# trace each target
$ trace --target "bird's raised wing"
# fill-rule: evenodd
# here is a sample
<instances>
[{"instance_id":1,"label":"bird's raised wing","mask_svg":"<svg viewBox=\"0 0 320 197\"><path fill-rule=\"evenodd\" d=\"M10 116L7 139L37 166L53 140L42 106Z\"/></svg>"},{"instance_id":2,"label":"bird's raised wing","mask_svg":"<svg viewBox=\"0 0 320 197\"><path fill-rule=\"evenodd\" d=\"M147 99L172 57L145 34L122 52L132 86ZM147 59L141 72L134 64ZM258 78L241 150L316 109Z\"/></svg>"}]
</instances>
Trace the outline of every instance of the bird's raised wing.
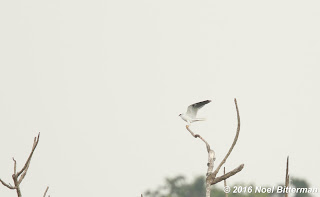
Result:
<instances>
[{"instance_id":1,"label":"bird's raised wing","mask_svg":"<svg viewBox=\"0 0 320 197\"><path fill-rule=\"evenodd\" d=\"M200 102L192 104L193 105L188 106L187 111L187 113L186 114L192 118L195 118L198 111L200 109L205 105L211 102L211 100L206 100L201 102Z\"/></svg>"}]
</instances>

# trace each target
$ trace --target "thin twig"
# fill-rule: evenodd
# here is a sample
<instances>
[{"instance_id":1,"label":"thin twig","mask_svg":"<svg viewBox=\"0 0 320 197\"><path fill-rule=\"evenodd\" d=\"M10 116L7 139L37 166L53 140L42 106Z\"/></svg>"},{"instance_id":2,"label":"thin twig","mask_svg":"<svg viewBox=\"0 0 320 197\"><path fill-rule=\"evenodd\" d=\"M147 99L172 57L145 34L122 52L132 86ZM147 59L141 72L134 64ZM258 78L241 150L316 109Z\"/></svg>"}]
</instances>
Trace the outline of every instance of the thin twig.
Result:
<instances>
[{"instance_id":1,"label":"thin twig","mask_svg":"<svg viewBox=\"0 0 320 197\"><path fill-rule=\"evenodd\" d=\"M14 162L14 174L16 174L16 160L13 158L15 157L12 158Z\"/></svg>"},{"instance_id":2,"label":"thin twig","mask_svg":"<svg viewBox=\"0 0 320 197\"><path fill-rule=\"evenodd\" d=\"M289 186L289 156L287 156L286 171L285 183L285 187L288 188ZM288 192L286 192L285 195L285 197L288 197Z\"/></svg>"},{"instance_id":3,"label":"thin twig","mask_svg":"<svg viewBox=\"0 0 320 197\"><path fill-rule=\"evenodd\" d=\"M11 186L10 182L9 184L8 184L3 181L0 179L0 182L5 186L10 189L17 189L15 187Z\"/></svg>"},{"instance_id":4,"label":"thin twig","mask_svg":"<svg viewBox=\"0 0 320 197\"><path fill-rule=\"evenodd\" d=\"M43 197L46 197L47 192L49 188L49 187L48 185L44 193Z\"/></svg>"},{"instance_id":5,"label":"thin twig","mask_svg":"<svg viewBox=\"0 0 320 197\"><path fill-rule=\"evenodd\" d=\"M239 172L243 169L244 165L245 164L242 164L240 165L236 168L229 172L219 177L217 177L212 181L211 185L213 185L224 180L225 180Z\"/></svg>"}]
</instances>

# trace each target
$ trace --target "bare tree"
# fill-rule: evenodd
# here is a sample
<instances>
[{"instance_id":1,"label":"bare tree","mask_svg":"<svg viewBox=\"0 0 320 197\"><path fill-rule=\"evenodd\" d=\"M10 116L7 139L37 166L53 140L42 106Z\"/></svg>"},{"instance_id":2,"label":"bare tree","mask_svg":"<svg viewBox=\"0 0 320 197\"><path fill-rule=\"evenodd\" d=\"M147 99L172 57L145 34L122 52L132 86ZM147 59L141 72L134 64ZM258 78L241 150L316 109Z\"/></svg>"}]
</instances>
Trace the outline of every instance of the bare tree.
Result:
<instances>
[{"instance_id":1,"label":"bare tree","mask_svg":"<svg viewBox=\"0 0 320 197\"><path fill-rule=\"evenodd\" d=\"M206 145L207 150L208 154L208 161L207 165L208 167L206 177L206 197L210 197L210 194L211 190L210 186L215 184L228 178L234 175L242 170L244 166L244 164L239 165L238 167L229 172L225 174L225 173L221 176L220 177L216 177L219 171L223 164L224 164L231 153L238 139L238 138L240 131L240 118L239 111L236 98L234 99L237 115L237 119L238 123L237 128L236 135L232 144L228 152L225 156L224 158L218 166L214 172L213 170L214 166L214 162L216 158L215 156L215 152L210 148L210 146L205 139L198 134L194 134L194 132L190 129L189 125L186 125L186 129L190 132L193 137L201 139Z\"/></svg>"},{"instance_id":2,"label":"bare tree","mask_svg":"<svg viewBox=\"0 0 320 197\"><path fill-rule=\"evenodd\" d=\"M40 132L37 137L34 138L34 141L33 146L28 158L23 167L20 171L17 172L16 165L17 167L17 163L15 159L13 157L14 165L14 172L12 175L14 186L9 183L4 182L1 178L0 181L5 187L6 187L13 190L16 190L17 194L18 197L22 197L21 192L20 185L23 180L25 177L29 168L32 157L35 150L39 142ZM46 191L45 189L44 197L45 197L49 187L47 187Z\"/></svg>"}]
</instances>

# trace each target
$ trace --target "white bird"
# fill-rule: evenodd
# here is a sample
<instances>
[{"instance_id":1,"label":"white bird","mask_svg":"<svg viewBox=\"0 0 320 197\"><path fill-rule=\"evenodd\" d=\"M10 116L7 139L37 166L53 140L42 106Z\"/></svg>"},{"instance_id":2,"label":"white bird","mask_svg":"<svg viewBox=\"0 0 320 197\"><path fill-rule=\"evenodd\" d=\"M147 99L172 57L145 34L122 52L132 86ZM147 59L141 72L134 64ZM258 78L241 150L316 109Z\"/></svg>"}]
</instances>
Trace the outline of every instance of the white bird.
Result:
<instances>
[{"instance_id":1,"label":"white bird","mask_svg":"<svg viewBox=\"0 0 320 197\"><path fill-rule=\"evenodd\" d=\"M205 105L211 102L211 100L207 100L200 102L192 104L193 105L188 106L187 111L186 113L180 114L179 115L181 118L189 124L196 121L202 121L206 120L203 118L196 118L197 113L199 109L200 109Z\"/></svg>"}]
</instances>

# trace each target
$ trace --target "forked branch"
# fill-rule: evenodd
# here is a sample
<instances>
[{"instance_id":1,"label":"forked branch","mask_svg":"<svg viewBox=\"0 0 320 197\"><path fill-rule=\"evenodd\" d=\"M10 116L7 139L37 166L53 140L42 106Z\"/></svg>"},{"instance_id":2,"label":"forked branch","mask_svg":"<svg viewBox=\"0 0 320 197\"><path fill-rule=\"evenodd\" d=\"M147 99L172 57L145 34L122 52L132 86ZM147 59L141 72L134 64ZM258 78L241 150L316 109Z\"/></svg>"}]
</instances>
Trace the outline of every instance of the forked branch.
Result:
<instances>
[{"instance_id":1,"label":"forked branch","mask_svg":"<svg viewBox=\"0 0 320 197\"><path fill-rule=\"evenodd\" d=\"M237 125L237 129L235 137L231 146L228 152L224 158L213 173L209 176L206 178L211 182L211 186L212 185L218 182L215 181L216 176L223 164L224 164L231 153L238 139L240 131L240 116L238 107L236 98L234 99L237 115L237 120L238 124ZM224 175L220 177L219 176L219 181L221 178L225 178L221 180L224 180L237 173L243 169L244 165L245 164L241 164L240 166Z\"/></svg>"},{"instance_id":2,"label":"forked branch","mask_svg":"<svg viewBox=\"0 0 320 197\"><path fill-rule=\"evenodd\" d=\"M206 145L207 150L208 154L208 161L207 165L208 167L207 172L207 176L211 174L212 174L214 165L215 157L215 153L210 147L210 146L205 139L198 134L194 134L192 130L190 129L189 125L186 125L186 129L190 132L193 137L201 139ZM206 196L210 196L210 191L211 193L210 186L210 185L207 181L206 186Z\"/></svg>"},{"instance_id":3,"label":"forked branch","mask_svg":"<svg viewBox=\"0 0 320 197\"><path fill-rule=\"evenodd\" d=\"M212 183L212 185L227 179L228 178L239 172L243 169L244 165L245 164L241 164L241 165L229 172L219 177L216 177Z\"/></svg>"},{"instance_id":4,"label":"forked branch","mask_svg":"<svg viewBox=\"0 0 320 197\"><path fill-rule=\"evenodd\" d=\"M233 170L221 176L216 178L216 176L218 173L223 164L224 164L231 153L238 139L240 131L240 118L239 111L236 98L234 99L237 115L237 121L238 121L236 134L232 144L228 152L224 158L218 166L214 172L213 173L214 162L216 158L215 157L215 153L210 147L210 146L206 140L199 135L194 133L187 124L186 129L190 132L192 136L196 138L200 138L206 145L208 154L208 161L207 166L208 166L206 182L206 196L209 197L210 195L210 185L212 185L224 180L234 175L242 170L244 166L244 164L242 164Z\"/></svg>"},{"instance_id":5,"label":"forked branch","mask_svg":"<svg viewBox=\"0 0 320 197\"><path fill-rule=\"evenodd\" d=\"M15 159L13 157L14 165L14 174L13 172L12 177L14 184L14 186L13 187L10 183L8 184L6 183L0 179L0 182L6 187L10 189L15 189L17 193L18 197L21 197L21 193L20 186L21 183L25 177L29 168L32 157L35 150L39 142L40 132L37 137L34 138L34 141L31 152L29 155L29 156L22 169L21 170L17 172L17 163Z\"/></svg>"},{"instance_id":6,"label":"forked branch","mask_svg":"<svg viewBox=\"0 0 320 197\"><path fill-rule=\"evenodd\" d=\"M37 147L39 141L40 133L39 133L37 137L34 138L34 142L33 145L32 150L24 166L17 174L17 176L19 176L23 173L26 173L28 169L32 157L36 147Z\"/></svg>"}]
</instances>

